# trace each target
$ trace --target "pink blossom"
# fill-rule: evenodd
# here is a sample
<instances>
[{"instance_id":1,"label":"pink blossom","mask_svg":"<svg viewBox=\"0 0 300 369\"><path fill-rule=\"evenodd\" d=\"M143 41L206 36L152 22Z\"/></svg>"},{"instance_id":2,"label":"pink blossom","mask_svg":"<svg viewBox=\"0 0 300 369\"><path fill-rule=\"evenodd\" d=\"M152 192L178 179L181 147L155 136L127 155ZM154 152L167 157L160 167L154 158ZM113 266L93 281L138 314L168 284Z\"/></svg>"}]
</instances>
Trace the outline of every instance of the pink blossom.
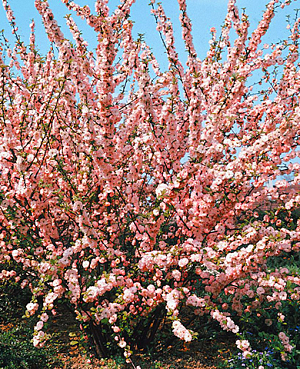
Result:
<instances>
[{"instance_id":1,"label":"pink blossom","mask_svg":"<svg viewBox=\"0 0 300 369\"><path fill-rule=\"evenodd\" d=\"M244 351L248 351L249 347L250 349L250 345L249 341L245 340L237 340L236 343L237 347L241 350Z\"/></svg>"},{"instance_id":2,"label":"pink blossom","mask_svg":"<svg viewBox=\"0 0 300 369\"><path fill-rule=\"evenodd\" d=\"M47 322L49 317L47 313L42 313L40 317L41 321L46 322Z\"/></svg>"},{"instance_id":3,"label":"pink blossom","mask_svg":"<svg viewBox=\"0 0 300 369\"><path fill-rule=\"evenodd\" d=\"M258 287L256 291L258 295L261 295L265 293L265 291L263 287Z\"/></svg>"},{"instance_id":4,"label":"pink blossom","mask_svg":"<svg viewBox=\"0 0 300 369\"><path fill-rule=\"evenodd\" d=\"M190 342L192 339L192 335L189 330L187 330L178 320L174 320L176 321L173 321L172 326L174 335L181 339L185 340L186 342Z\"/></svg>"},{"instance_id":5,"label":"pink blossom","mask_svg":"<svg viewBox=\"0 0 300 369\"><path fill-rule=\"evenodd\" d=\"M29 315L33 315L37 310L39 306L37 303L33 303L31 302L27 304L26 307L27 311L31 314Z\"/></svg>"},{"instance_id":6,"label":"pink blossom","mask_svg":"<svg viewBox=\"0 0 300 369\"><path fill-rule=\"evenodd\" d=\"M173 270L172 273L173 278L178 281L180 281L181 275L180 271L176 270Z\"/></svg>"},{"instance_id":7,"label":"pink blossom","mask_svg":"<svg viewBox=\"0 0 300 369\"><path fill-rule=\"evenodd\" d=\"M126 345L126 341L122 338L118 344L121 348L125 348L127 344Z\"/></svg>"},{"instance_id":8,"label":"pink blossom","mask_svg":"<svg viewBox=\"0 0 300 369\"><path fill-rule=\"evenodd\" d=\"M89 261L85 260L82 262L82 264L83 268L87 269L88 268L90 264Z\"/></svg>"},{"instance_id":9,"label":"pink blossom","mask_svg":"<svg viewBox=\"0 0 300 369\"><path fill-rule=\"evenodd\" d=\"M157 197L161 197L165 194L167 193L169 187L168 186L168 185L161 183L163 184L159 184L156 189L156 193Z\"/></svg>"},{"instance_id":10,"label":"pink blossom","mask_svg":"<svg viewBox=\"0 0 300 369\"><path fill-rule=\"evenodd\" d=\"M272 324L273 323L271 319L265 319L265 323L267 326L271 326Z\"/></svg>"},{"instance_id":11,"label":"pink blossom","mask_svg":"<svg viewBox=\"0 0 300 369\"><path fill-rule=\"evenodd\" d=\"M189 262L188 258L183 258L179 260L178 265L182 268L184 268Z\"/></svg>"},{"instance_id":12,"label":"pink blossom","mask_svg":"<svg viewBox=\"0 0 300 369\"><path fill-rule=\"evenodd\" d=\"M43 327L43 321L39 321L35 326L36 331L37 330L41 330Z\"/></svg>"}]
</instances>

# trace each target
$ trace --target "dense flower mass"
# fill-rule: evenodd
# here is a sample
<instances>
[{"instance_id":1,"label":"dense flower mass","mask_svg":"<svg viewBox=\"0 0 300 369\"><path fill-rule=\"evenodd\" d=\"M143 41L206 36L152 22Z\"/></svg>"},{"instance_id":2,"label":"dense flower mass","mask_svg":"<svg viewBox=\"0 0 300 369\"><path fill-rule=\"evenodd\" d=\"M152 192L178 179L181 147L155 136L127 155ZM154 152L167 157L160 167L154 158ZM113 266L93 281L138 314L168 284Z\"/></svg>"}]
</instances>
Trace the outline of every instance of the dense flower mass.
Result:
<instances>
[{"instance_id":1,"label":"dense flower mass","mask_svg":"<svg viewBox=\"0 0 300 369\"><path fill-rule=\"evenodd\" d=\"M227 330L238 334L240 330L233 317L254 311L266 300L279 311L285 300L300 301L300 277L290 268L270 269L268 260L287 253L296 254L300 248L300 221L294 219L294 212L300 205L299 185L300 179L299 150L300 118L299 97L300 83L298 61L299 19L290 25L290 39L266 48L261 42L278 7L288 5L277 0L270 1L257 28L249 35L249 22L245 13L240 14L234 0L229 0L226 18L219 39L214 28L206 59L201 60L197 57L185 0L178 0L183 38L188 55L186 66L180 62L175 46L172 25L161 5L151 0L152 12L162 38L169 64L167 71L162 71L150 48L141 40L133 40L130 12L134 0L122 0L116 10L110 14L106 0L95 0L95 11L66 0L64 4L87 22L97 35L98 43L95 52L90 51L73 18L67 15L67 24L73 36L73 42L66 39L46 1L34 0L53 46L44 58L36 50L33 24L28 48L18 37L14 48L9 49L4 40L0 49L0 279L13 278L24 287L29 285L33 298L26 308L28 315L38 314L39 320L34 329L34 345L43 344L46 337L44 330L48 317L59 299L68 299L77 317L94 337L100 354L107 355L106 342L110 340L123 349L129 361L131 349L144 347L152 340L164 321L169 319L174 335L189 342L195 335L181 320L184 308L192 309L195 315L207 314ZM281 331L279 338L287 353L294 349L285 333ZM8 19L15 31L15 21L7 0L2 0ZM241 340L237 343L246 356L251 352L249 341ZM270 204L270 211L259 207L264 203ZM17 274L11 267L20 266ZM290 182L282 178L289 174Z\"/></svg>"}]
</instances>

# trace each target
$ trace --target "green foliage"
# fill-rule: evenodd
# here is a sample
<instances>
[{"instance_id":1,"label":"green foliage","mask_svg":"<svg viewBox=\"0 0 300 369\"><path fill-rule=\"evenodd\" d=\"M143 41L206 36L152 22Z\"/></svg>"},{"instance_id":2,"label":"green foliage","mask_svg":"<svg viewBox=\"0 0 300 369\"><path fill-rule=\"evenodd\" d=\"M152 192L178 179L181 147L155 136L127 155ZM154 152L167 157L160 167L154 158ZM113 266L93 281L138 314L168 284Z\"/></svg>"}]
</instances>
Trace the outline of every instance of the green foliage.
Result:
<instances>
[{"instance_id":1,"label":"green foliage","mask_svg":"<svg viewBox=\"0 0 300 369\"><path fill-rule=\"evenodd\" d=\"M267 350L263 352L256 352L258 351L253 352L250 358L244 358L242 353L238 353L238 354L221 365L221 367L229 369L246 369L244 368L252 369L256 369L262 366L263 368L278 369L289 368L285 366L281 366L281 363L272 355L272 351Z\"/></svg>"},{"instance_id":2,"label":"green foliage","mask_svg":"<svg viewBox=\"0 0 300 369\"><path fill-rule=\"evenodd\" d=\"M280 312L275 308L266 302L255 313L249 314L245 314L239 319L237 318L239 326L243 332L240 336L240 340L247 340L252 348L248 357L244 357L241 351L237 353L232 353L231 359L225 363L225 367L235 369L243 368L256 369L260 367L275 369L283 368L288 369L294 369L299 368L300 358L300 319L299 302L286 300L281 302ZM287 351L279 338L280 332L283 332L289 339L289 343L293 348L291 352Z\"/></svg>"},{"instance_id":3,"label":"green foliage","mask_svg":"<svg viewBox=\"0 0 300 369\"><path fill-rule=\"evenodd\" d=\"M55 357L55 353L48 349L34 347L32 341L32 326L33 322L31 318L23 322L22 319L26 304L30 302L31 294L28 288L21 288L20 285L12 280L5 280L0 285L0 322L6 324L10 322L14 322L16 326L12 329L5 331L0 331L0 369L18 369L53 368L54 361L51 356Z\"/></svg>"},{"instance_id":4,"label":"green foliage","mask_svg":"<svg viewBox=\"0 0 300 369\"><path fill-rule=\"evenodd\" d=\"M22 289L18 283L10 281L6 281L0 285L0 321L4 321L10 320L13 318L21 318L25 310L25 306L29 303L31 299L31 295L30 291L26 288Z\"/></svg>"},{"instance_id":5,"label":"green foliage","mask_svg":"<svg viewBox=\"0 0 300 369\"><path fill-rule=\"evenodd\" d=\"M54 363L51 356L55 357L53 352L51 350L42 348L35 348L32 343L30 338L32 335L32 329L22 326L20 326L9 331L0 333L0 369L37 369L44 368L42 369L53 368Z\"/></svg>"}]
</instances>

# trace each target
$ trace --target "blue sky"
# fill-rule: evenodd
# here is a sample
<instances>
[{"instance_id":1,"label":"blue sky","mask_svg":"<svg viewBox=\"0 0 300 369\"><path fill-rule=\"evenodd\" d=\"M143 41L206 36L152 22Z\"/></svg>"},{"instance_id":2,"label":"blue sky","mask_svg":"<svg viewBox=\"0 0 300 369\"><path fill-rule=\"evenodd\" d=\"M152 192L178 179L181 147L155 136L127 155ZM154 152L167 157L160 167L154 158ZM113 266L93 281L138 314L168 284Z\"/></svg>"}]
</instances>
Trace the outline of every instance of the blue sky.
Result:
<instances>
[{"instance_id":1,"label":"blue sky","mask_svg":"<svg viewBox=\"0 0 300 369\"><path fill-rule=\"evenodd\" d=\"M196 49L200 58L204 58L208 49L208 42L210 38L210 28L214 27L220 30L220 27L224 20L227 8L227 0L187 0L188 12L193 24L193 35ZM135 34L141 33L145 34L145 40L153 49L154 53L160 62L164 63L164 51L155 28L154 18L150 14L149 0L137 0L132 9L132 19L135 23L134 28ZM34 6L34 0L8 0L15 14L16 20L19 27L19 31L26 43L29 38L29 25L33 17L37 25L37 44L42 53L46 52L48 48L48 44L39 15ZM293 4L285 9L280 11L273 20L271 28L263 42L269 43L276 41L287 34L285 19L287 14L293 14L293 9L300 5L300 0L295 0ZM245 7L250 20L251 27L252 31L261 18L268 0L237 0L237 5L240 9ZM177 46L180 55L184 57L184 48L181 39L181 31L178 19L179 12L176 0L161 0L167 14L173 21ZM56 18L64 31L66 31L64 15L70 11L58 0L48 0ZM95 34L91 33L85 23L79 19L78 24L84 35L89 42L91 48L95 48L96 42ZM2 5L0 5L0 29L4 28L8 37L10 34L8 24L3 9ZM80 5L89 5L93 10L94 6L94 0L79 0L74 1ZM119 0L109 0L109 5L112 11L118 5ZM71 37L67 30L65 33L66 37Z\"/></svg>"}]
</instances>

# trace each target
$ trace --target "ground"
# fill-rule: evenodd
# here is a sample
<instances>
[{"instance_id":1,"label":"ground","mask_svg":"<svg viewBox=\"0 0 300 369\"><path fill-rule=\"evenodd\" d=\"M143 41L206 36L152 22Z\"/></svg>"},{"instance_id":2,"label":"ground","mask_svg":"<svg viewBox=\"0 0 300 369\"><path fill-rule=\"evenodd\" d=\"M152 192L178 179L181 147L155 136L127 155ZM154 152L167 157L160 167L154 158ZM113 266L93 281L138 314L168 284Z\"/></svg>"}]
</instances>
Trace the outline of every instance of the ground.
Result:
<instances>
[{"instance_id":1,"label":"ground","mask_svg":"<svg viewBox=\"0 0 300 369\"><path fill-rule=\"evenodd\" d=\"M235 337L226 332L220 330L218 325L211 329L212 324L208 324L204 318L202 326L199 326L199 322L195 320L192 324L198 325L199 339L189 343L185 343L176 338L172 339L167 347L156 347L156 353L151 355L149 353L145 354L136 355L132 358L135 365L139 366L143 369L177 369L214 369L219 368L221 363L229 356L229 353L236 349L235 342ZM56 369L122 369L133 368L133 365L126 365L123 358L117 358L114 360L102 359L97 359L88 351L88 347L84 339L84 335L79 328L78 323L70 312L62 305L58 310L57 315L50 319L49 330L51 337L47 343L45 348L52 348L57 359L51 368ZM24 308L18 305L16 309L10 309L10 315L0 314L0 331L7 331L13 328L24 324L28 326L28 321L19 313ZM27 330L27 334L31 335L32 330ZM30 345L30 337L26 337Z\"/></svg>"},{"instance_id":2,"label":"ground","mask_svg":"<svg viewBox=\"0 0 300 369\"><path fill-rule=\"evenodd\" d=\"M154 356L145 355L141 355L133 357L133 361L135 365L139 365L142 369L154 369L158 368L173 369L177 368L186 369L215 369L219 368L219 364L228 356L230 351L235 348L235 338L227 333L219 332L218 336L194 341L188 344L183 343L176 339L166 348ZM102 360L96 359L86 353L80 341L80 332L71 314L65 312L58 315L53 321L52 331L54 337L51 344L57 347L58 355L63 364L55 369L100 369L119 369L127 367L124 364L118 363L118 359L114 360ZM128 368L132 368L132 366L128 366Z\"/></svg>"}]
</instances>

